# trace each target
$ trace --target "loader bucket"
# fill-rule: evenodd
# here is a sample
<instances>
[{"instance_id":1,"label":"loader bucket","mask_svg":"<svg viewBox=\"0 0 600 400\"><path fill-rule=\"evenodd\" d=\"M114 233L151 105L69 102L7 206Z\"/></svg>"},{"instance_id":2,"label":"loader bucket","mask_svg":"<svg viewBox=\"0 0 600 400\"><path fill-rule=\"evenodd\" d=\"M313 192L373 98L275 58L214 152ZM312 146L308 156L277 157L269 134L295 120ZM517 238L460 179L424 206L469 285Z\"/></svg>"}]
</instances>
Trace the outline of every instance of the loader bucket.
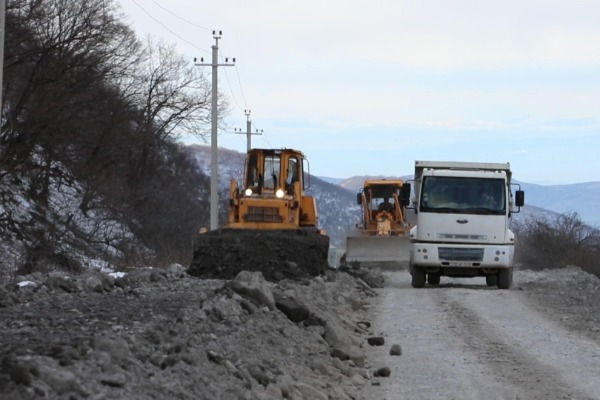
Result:
<instances>
[{"instance_id":1,"label":"loader bucket","mask_svg":"<svg viewBox=\"0 0 600 400\"><path fill-rule=\"evenodd\" d=\"M345 258L348 265L356 264L386 268L396 269L407 268L410 255L410 241L408 237L398 236L391 236L387 237L377 236L357 236L353 237L347 237Z\"/></svg>"}]
</instances>

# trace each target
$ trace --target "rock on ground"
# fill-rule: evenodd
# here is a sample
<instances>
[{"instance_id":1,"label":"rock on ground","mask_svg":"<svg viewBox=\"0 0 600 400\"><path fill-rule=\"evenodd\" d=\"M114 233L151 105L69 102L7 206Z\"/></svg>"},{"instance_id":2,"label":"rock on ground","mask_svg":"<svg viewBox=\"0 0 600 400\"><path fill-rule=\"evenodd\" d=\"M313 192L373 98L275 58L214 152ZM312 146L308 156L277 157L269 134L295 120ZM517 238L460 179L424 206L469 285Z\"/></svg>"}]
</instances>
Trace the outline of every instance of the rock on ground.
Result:
<instances>
[{"instance_id":1,"label":"rock on ground","mask_svg":"<svg viewBox=\"0 0 600 400\"><path fill-rule=\"evenodd\" d=\"M36 286L18 287L14 281L0 287L0 399L125 398L129 399L166 398L193 399L356 399L358 385L367 385L370 373L359 345L366 340L366 333L357 333L360 321L366 321L366 311L352 308L352 300L368 296L355 278L344 273L330 272L326 275L299 281L285 279L276 284L267 282L256 272L241 272L235 281L196 278L182 272L182 268L173 265L163 269L145 268L128 271L125 276L114 279L93 272L77 275L58 273L20 277L21 281L34 281ZM331 355L334 349L345 352L349 357L336 358ZM290 314L290 309L297 306L302 309ZM282 298L290 301L283 308Z\"/></svg>"}]
</instances>

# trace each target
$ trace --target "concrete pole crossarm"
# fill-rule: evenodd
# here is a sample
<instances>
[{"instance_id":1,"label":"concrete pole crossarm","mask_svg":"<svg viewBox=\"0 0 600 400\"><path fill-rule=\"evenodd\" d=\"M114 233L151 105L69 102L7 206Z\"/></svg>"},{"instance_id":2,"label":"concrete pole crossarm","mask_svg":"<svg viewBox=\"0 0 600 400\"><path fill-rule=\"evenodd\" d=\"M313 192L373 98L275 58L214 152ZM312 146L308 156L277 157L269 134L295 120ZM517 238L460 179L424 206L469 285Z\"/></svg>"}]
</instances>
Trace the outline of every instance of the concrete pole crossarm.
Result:
<instances>
[{"instance_id":1,"label":"concrete pole crossarm","mask_svg":"<svg viewBox=\"0 0 600 400\"><path fill-rule=\"evenodd\" d=\"M244 112L247 118L246 131L244 132L240 129L239 131L236 127L235 133L238 134L245 134L247 139L247 151L250 151L252 147L251 140L251 136L254 135L262 135L263 131L262 130L258 131L252 132L252 122L250 118L251 112L251 110L244 110Z\"/></svg>"}]
</instances>

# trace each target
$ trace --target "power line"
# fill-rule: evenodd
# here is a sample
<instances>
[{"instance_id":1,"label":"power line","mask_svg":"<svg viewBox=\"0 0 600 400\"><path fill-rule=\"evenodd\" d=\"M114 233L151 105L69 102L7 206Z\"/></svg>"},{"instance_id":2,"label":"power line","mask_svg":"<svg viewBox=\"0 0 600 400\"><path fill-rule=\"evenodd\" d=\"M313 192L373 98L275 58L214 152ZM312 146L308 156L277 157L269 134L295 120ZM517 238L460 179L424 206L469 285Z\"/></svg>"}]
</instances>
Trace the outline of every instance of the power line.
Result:
<instances>
[{"instance_id":1,"label":"power line","mask_svg":"<svg viewBox=\"0 0 600 400\"><path fill-rule=\"evenodd\" d=\"M204 26L202 26L191 21L181 16L169 9L165 7L155 0L151 0L152 2L162 9L168 13L181 20L192 26L209 31L211 31L211 29Z\"/></svg>"},{"instance_id":2,"label":"power line","mask_svg":"<svg viewBox=\"0 0 600 400\"><path fill-rule=\"evenodd\" d=\"M188 44L194 48L208 54L212 53L208 50L200 47L194 43L186 39L170 28L142 6L135 0L131 0L140 10L164 29L180 40ZM225 70L225 76L231 97L234 103L240 110L244 110L248 109L248 104L243 87L238 67L234 64L238 84L240 92L244 105L244 107L241 106L235 94L226 69ZM166 12L192 26L209 31L213 31L211 29L195 23L181 16L169 9L165 7L155 0L151 0L153 3ZM221 59L225 58L226 63L228 58L218 55L216 56ZM270 146L269 140L265 138L265 139ZM255 130L259 131L261 130L257 129Z\"/></svg>"},{"instance_id":3,"label":"power line","mask_svg":"<svg viewBox=\"0 0 600 400\"><path fill-rule=\"evenodd\" d=\"M224 70L225 74L225 76L229 90L231 94L232 99L235 104L240 110L244 110L244 109L239 103L233 91L233 89L229 79L228 76L227 70Z\"/></svg>"},{"instance_id":4,"label":"power line","mask_svg":"<svg viewBox=\"0 0 600 400\"><path fill-rule=\"evenodd\" d=\"M263 135L264 140L265 140L270 148L274 148L274 147L267 138L267 136L265 135ZM263 132L263 130L258 128L254 122L252 120L252 124L254 127L255 131Z\"/></svg>"},{"instance_id":5,"label":"power line","mask_svg":"<svg viewBox=\"0 0 600 400\"><path fill-rule=\"evenodd\" d=\"M179 39L193 47L205 53L209 54L212 53L208 50L200 47L196 45L192 42L184 38L172 30L158 19L151 14L135 0L130 0L139 8L150 18L166 30Z\"/></svg>"},{"instance_id":6,"label":"power line","mask_svg":"<svg viewBox=\"0 0 600 400\"><path fill-rule=\"evenodd\" d=\"M241 82L240 75L238 70L237 65L236 65L235 69L238 81L239 86L246 109L248 107L246 99L243 88Z\"/></svg>"}]
</instances>

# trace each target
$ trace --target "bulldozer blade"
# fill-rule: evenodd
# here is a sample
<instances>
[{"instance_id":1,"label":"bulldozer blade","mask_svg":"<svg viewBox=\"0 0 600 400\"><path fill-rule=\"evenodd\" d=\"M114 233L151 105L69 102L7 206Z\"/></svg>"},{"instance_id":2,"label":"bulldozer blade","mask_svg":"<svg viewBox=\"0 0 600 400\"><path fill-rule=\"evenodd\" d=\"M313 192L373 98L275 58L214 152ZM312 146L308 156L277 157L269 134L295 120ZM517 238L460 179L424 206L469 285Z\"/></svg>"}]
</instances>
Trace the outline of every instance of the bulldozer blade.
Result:
<instances>
[{"instance_id":1,"label":"bulldozer blade","mask_svg":"<svg viewBox=\"0 0 600 400\"><path fill-rule=\"evenodd\" d=\"M221 229L197 235L195 239L193 260L188 270L189 274L203 278L232 279L242 270L255 271L261 271L266 279L272 281L278 281L282 279L300 279L319 275L326 272L329 243L329 238L321 234L315 229L287 230Z\"/></svg>"},{"instance_id":2,"label":"bulldozer blade","mask_svg":"<svg viewBox=\"0 0 600 400\"><path fill-rule=\"evenodd\" d=\"M346 264L352 264L369 265L385 267L393 267L400 268L408 266L410 255L410 241L408 237L394 236L387 237L375 236L360 236L356 237L347 237L346 244Z\"/></svg>"}]
</instances>

